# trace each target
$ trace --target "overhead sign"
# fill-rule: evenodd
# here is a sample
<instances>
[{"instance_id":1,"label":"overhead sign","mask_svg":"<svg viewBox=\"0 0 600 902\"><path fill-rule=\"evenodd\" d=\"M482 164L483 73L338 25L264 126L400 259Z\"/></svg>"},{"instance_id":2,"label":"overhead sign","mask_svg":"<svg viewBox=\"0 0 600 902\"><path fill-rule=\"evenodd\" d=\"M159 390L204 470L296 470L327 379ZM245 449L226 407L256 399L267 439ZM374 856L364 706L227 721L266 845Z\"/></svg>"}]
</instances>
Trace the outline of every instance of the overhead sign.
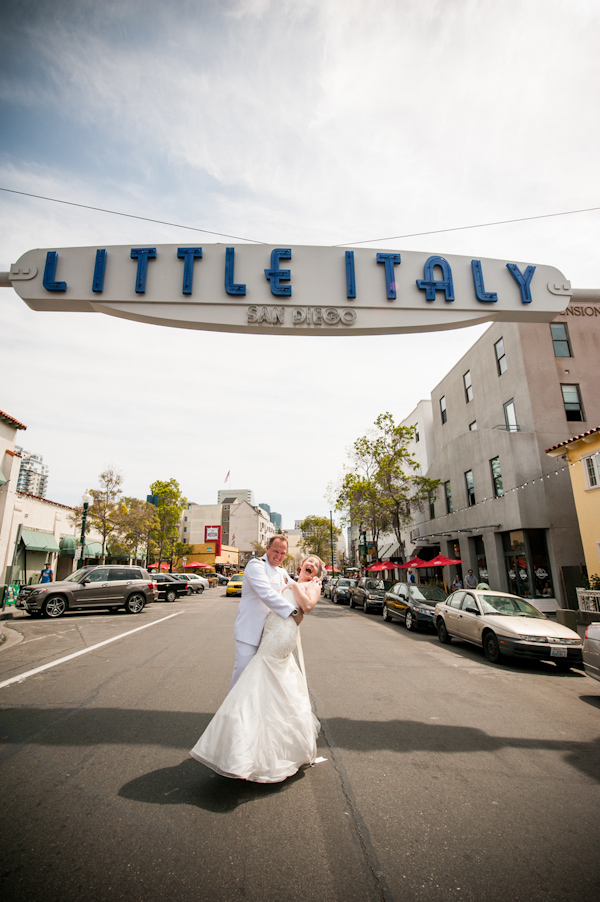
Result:
<instances>
[{"instance_id":1,"label":"overhead sign","mask_svg":"<svg viewBox=\"0 0 600 902\"><path fill-rule=\"evenodd\" d=\"M11 268L7 281L32 309L42 311L96 312L161 325L205 330L288 335L357 335L431 331L462 327L488 321L551 321L567 307L572 290L562 273L553 267L526 262L413 252L327 247L211 244L199 246L158 245L154 247L113 246L98 248L35 249L27 252Z\"/></svg>"}]
</instances>

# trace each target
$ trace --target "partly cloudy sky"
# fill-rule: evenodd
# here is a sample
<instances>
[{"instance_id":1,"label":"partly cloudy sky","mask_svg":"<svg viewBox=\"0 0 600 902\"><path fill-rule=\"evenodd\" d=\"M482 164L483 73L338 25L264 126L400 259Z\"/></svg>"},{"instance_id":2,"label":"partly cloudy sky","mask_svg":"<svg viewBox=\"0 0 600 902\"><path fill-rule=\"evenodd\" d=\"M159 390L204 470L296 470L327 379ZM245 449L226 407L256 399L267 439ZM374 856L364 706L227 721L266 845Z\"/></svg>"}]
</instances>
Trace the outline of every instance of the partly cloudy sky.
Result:
<instances>
[{"instance_id":1,"label":"partly cloudy sky","mask_svg":"<svg viewBox=\"0 0 600 902\"><path fill-rule=\"evenodd\" d=\"M598 151L600 144L600 9L597 0L217 0L118 0L4 0L0 5L0 187L24 194L0 191L0 269L5 271L30 247L232 243L227 236L285 246L360 243L362 247L470 255L554 265L578 288L599 287L600 211L414 237L398 237L600 206ZM276 337L169 329L92 314L32 312L12 289L0 288L2 334L0 407L29 427L19 437L26 449L42 454L50 469L49 498L74 505L109 463L122 471L126 493L145 498L151 481L176 477L189 501L213 504L229 470L232 487L249 487L284 518L284 527L311 513L328 515L327 485L340 476L349 446L385 410L404 419L483 332L485 327L416 335L332 338ZM211 234L40 200L27 193L215 232Z\"/></svg>"}]
</instances>

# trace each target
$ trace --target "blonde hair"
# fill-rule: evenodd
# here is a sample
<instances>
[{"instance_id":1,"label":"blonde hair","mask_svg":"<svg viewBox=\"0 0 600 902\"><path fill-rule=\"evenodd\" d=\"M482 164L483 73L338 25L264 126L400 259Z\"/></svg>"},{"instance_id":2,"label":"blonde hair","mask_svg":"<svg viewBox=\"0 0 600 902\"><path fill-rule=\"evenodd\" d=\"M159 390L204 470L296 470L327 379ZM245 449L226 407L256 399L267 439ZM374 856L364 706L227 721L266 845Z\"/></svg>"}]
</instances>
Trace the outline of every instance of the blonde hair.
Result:
<instances>
[{"instance_id":1,"label":"blonde hair","mask_svg":"<svg viewBox=\"0 0 600 902\"><path fill-rule=\"evenodd\" d=\"M300 567L304 564L307 559L312 559L318 562L318 571L317 576L322 579L323 572L325 568L325 565L318 555L309 553L303 558L301 562Z\"/></svg>"}]
</instances>

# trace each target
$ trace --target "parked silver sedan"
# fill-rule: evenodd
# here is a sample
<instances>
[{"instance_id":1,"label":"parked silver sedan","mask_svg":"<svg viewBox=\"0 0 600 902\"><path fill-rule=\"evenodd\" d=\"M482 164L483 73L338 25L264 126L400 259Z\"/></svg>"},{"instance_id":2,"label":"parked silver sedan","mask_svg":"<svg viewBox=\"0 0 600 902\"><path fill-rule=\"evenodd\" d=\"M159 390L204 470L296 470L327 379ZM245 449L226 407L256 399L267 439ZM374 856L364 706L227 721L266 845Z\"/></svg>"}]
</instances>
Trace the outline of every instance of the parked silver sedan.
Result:
<instances>
[{"instance_id":1,"label":"parked silver sedan","mask_svg":"<svg viewBox=\"0 0 600 902\"><path fill-rule=\"evenodd\" d=\"M587 675L595 679L600 681L600 622L595 622L589 624L586 628L583 644L583 658L584 668Z\"/></svg>"},{"instance_id":2,"label":"parked silver sedan","mask_svg":"<svg viewBox=\"0 0 600 902\"><path fill-rule=\"evenodd\" d=\"M440 642L447 644L454 637L467 641L482 647L486 658L493 663L500 663L505 656L553 661L561 671L582 663L582 640L576 632L547 618L544 614L524 599L511 594L491 591L460 590L453 593L444 601L435 606L435 625Z\"/></svg>"}]
</instances>

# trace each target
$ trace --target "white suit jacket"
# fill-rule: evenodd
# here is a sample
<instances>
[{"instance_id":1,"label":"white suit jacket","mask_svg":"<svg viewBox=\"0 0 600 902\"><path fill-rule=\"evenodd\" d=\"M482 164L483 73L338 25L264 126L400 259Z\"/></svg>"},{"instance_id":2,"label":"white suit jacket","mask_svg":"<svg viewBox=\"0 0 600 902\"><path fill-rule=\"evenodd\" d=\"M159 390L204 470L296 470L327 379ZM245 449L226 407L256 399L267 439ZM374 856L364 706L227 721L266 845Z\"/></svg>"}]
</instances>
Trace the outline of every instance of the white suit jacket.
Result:
<instances>
[{"instance_id":1,"label":"white suit jacket","mask_svg":"<svg viewBox=\"0 0 600 902\"><path fill-rule=\"evenodd\" d=\"M245 569L242 586L242 595L235 622L234 633L235 639L255 646L259 645L265 622L270 611L274 611L285 619L296 607L293 601L282 598L281 593L285 587L287 574L283 568L272 568L265 558L251 558Z\"/></svg>"}]
</instances>

